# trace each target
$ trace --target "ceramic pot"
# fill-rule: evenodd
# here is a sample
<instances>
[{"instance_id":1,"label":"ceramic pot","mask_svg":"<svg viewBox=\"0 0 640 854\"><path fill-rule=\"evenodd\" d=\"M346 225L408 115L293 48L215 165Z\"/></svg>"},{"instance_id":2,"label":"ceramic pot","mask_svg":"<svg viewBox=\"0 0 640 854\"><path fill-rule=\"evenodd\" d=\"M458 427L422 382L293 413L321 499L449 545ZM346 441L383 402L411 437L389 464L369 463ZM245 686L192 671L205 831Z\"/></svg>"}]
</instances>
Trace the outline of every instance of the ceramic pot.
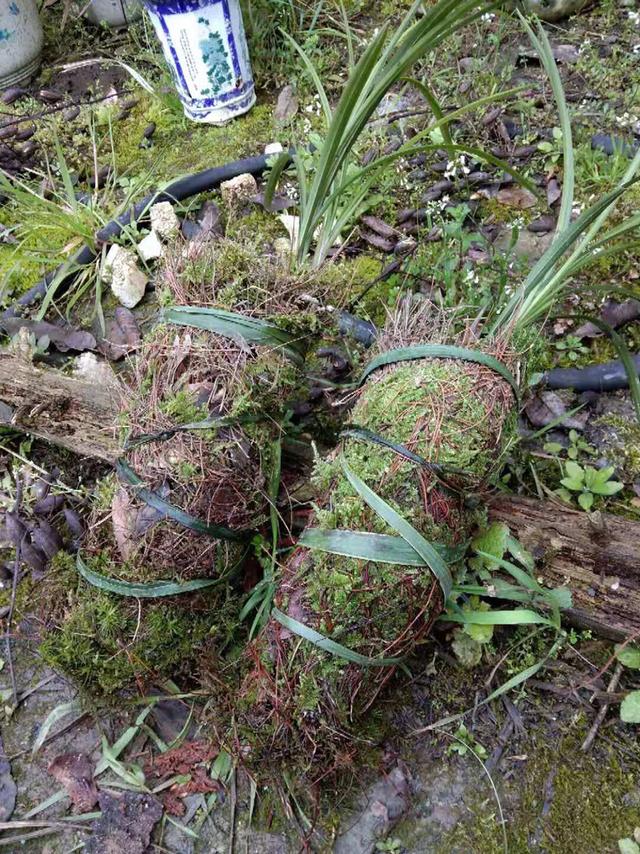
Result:
<instances>
[{"instance_id":1,"label":"ceramic pot","mask_svg":"<svg viewBox=\"0 0 640 854\"><path fill-rule=\"evenodd\" d=\"M256 98L241 10L238 0L143 0L161 44L187 117L195 121L221 125L246 112L254 105Z\"/></svg>"},{"instance_id":2,"label":"ceramic pot","mask_svg":"<svg viewBox=\"0 0 640 854\"><path fill-rule=\"evenodd\" d=\"M91 4L84 13L86 18L95 24L105 23L109 26L114 28L126 26L128 23L140 18L142 12L142 8L138 0L92 0Z\"/></svg>"},{"instance_id":3,"label":"ceramic pot","mask_svg":"<svg viewBox=\"0 0 640 854\"><path fill-rule=\"evenodd\" d=\"M0 90L27 83L37 72L40 62L43 39L43 32L35 0L1 0L0 5Z\"/></svg>"}]
</instances>

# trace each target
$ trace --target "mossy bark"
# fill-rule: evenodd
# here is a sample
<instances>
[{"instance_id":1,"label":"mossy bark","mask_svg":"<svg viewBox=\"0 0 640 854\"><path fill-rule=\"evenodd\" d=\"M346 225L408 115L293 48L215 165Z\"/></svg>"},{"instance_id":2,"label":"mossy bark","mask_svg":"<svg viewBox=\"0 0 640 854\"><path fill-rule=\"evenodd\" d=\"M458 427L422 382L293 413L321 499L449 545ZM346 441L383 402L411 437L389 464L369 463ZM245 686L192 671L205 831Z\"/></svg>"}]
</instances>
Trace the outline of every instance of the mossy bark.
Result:
<instances>
[{"instance_id":1,"label":"mossy bark","mask_svg":"<svg viewBox=\"0 0 640 854\"><path fill-rule=\"evenodd\" d=\"M430 461L464 470L465 474L449 478L446 489L433 473L385 448L348 437L331 459L318 462L314 478L326 497L318 506L313 523L322 527L395 534L355 491L344 474L342 461L431 542L452 545L465 543L477 517L464 500L484 480L499 456L503 429L513 409L513 392L507 383L488 368L466 362L446 360L425 360L394 365L376 372L359 393L351 422L403 445ZM273 618L248 650L245 661L249 669L239 694L241 707L236 735L246 757L259 774L272 762L294 762L310 782L348 765L363 733L356 721L368 710L395 670L388 667L362 667L333 656L291 632ZM427 634L443 608L443 595L429 569L359 560L298 548L284 567L274 603L283 613L368 658L408 656Z\"/></svg>"}]
</instances>

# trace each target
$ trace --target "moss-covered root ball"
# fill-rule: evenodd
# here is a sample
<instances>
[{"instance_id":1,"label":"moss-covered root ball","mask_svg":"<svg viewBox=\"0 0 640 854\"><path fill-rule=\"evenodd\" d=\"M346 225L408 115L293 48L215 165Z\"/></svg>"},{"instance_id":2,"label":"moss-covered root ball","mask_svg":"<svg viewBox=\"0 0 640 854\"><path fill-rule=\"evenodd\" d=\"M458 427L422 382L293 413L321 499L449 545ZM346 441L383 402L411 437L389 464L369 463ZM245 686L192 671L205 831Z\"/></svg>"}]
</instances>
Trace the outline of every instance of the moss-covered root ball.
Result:
<instances>
[{"instance_id":1,"label":"moss-covered root ball","mask_svg":"<svg viewBox=\"0 0 640 854\"><path fill-rule=\"evenodd\" d=\"M448 469L455 466L456 474L446 474L446 484L430 469L405 459L394 450L356 438L347 438L333 456L316 464L315 479L322 496L311 527L391 534L397 533L363 500L345 475L345 465L408 521L431 543L452 546L464 543L477 519L464 503L469 491L479 487L499 460L504 435L514 427L514 397L510 385L491 369L469 361L426 360L397 363L375 371L359 393L351 422ZM357 743L362 740L361 718L398 667L362 666L325 652L273 618L249 649L246 660L248 673L240 692L236 737L248 762L260 773L273 761L295 763L303 779L312 782L349 764ZM428 568L351 558L299 547L284 566L274 603L283 614L369 659L407 656L427 634L443 607L443 593Z\"/></svg>"}]
</instances>

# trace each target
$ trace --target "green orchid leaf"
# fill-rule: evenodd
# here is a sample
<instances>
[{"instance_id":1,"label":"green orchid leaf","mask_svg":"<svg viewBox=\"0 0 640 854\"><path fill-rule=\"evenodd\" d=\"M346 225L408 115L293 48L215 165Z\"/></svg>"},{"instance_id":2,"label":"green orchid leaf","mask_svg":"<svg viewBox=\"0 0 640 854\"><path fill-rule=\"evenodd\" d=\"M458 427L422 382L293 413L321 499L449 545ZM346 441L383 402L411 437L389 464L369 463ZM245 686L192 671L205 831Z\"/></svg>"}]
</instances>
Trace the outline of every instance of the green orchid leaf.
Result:
<instances>
[{"instance_id":1,"label":"green orchid leaf","mask_svg":"<svg viewBox=\"0 0 640 854\"><path fill-rule=\"evenodd\" d=\"M609 481L605 483L593 486L592 491L598 495L609 496L616 494L624 488L624 484L616 481Z\"/></svg>"}]
</instances>

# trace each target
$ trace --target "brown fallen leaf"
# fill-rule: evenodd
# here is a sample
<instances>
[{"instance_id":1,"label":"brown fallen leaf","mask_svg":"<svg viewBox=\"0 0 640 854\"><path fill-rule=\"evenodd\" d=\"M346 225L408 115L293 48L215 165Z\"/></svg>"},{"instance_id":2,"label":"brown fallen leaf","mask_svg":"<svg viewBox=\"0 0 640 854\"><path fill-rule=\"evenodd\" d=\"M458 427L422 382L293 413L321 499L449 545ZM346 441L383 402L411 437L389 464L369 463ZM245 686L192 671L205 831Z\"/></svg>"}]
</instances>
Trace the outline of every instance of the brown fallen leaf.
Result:
<instances>
[{"instance_id":1,"label":"brown fallen leaf","mask_svg":"<svg viewBox=\"0 0 640 854\"><path fill-rule=\"evenodd\" d=\"M121 486L115 493L111 506L111 518L114 537L122 558L125 561L129 559L134 551L136 542L135 531L137 512L126 490Z\"/></svg>"},{"instance_id":2,"label":"brown fallen leaf","mask_svg":"<svg viewBox=\"0 0 640 854\"><path fill-rule=\"evenodd\" d=\"M532 192L525 188L513 185L515 186L506 187L500 190L497 194L497 200L504 205L520 209L527 209L535 206L537 202L537 198Z\"/></svg>"},{"instance_id":3,"label":"brown fallen leaf","mask_svg":"<svg viewBox=\"0 0 640 854\"><path fill-rule=\"evenodd\" d=\"M607 300L603 306L600 315L601 319L615 329L616 328L640 317L640 301L633 299L629 299L620 303L614 300ZM604 334L603 330L596 324L591 322L587 322L574 331L575 336L582 339L599 337Z\"/></svg>"},{"instance_id":4,"label":"brown fallen leaf","mask_svg":"<svg viewBox=\"0 0 640 854\"><path fill-rule=\"evenodd\" d=\"M96 340L91 333L68 326L61 326L43 321L33 321L23 318L4 318L1 324L8 334L12 336L18 333L21 328L26 328L28 332L34 336L36 340L47 338L59 351L64 352L71 350L79 352L96 349Z\"/></svg>"},{"instance_id":5,"label":"brown fallen leaf","mask_svg":"<svg viewBox=\"0 0 640 854\"><path fill-rule=\"evenodd\" d=\"M525 407L525 412L529 420L534 427L543 427L548 425L556 419L561 418L559 425L568 429L583 430L588 418L588 413L583 411L570 416L563 417L567 411L567 406L559 395L552 391L543 391L530 398Z\"/></svg>"},{"instance_id":6,"label":"brown fallen leaf","mask_svg":"<svg viewBox=\"0 0 640 854\"><path fill-rule=\"evenodd\" d=\"M94 766L90 759L83 753L68 753L57 756L50 764L48 768L49 773L64 787L78 812L87 812L91 810L98 800L98 791L94 779Z\"/></svg>"},{"instance_id":7,"label":"brown fallen leaf","mask_svg":"<svg viewBox=\"0 0 640 854\"><path fill-rule=\"evenodd\" d=\"M279 122L286 122L295 116L298 111L298 100L295 94L293 86L289 84L283 88L278 97L274 113L275 120Z\"/></svg>"}]
</instances>

